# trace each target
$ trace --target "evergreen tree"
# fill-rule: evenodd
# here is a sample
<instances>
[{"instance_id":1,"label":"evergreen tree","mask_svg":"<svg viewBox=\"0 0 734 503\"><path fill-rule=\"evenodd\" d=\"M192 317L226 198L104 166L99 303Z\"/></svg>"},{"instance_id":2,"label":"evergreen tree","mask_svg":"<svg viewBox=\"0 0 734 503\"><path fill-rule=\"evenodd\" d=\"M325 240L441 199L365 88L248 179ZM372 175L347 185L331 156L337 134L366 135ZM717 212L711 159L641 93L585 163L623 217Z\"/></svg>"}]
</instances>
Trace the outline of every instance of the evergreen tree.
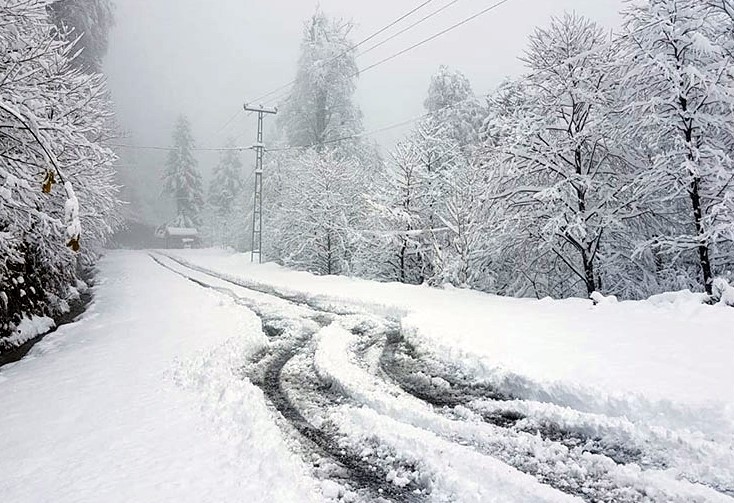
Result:
<instances>
[{"instance_id":1,"label":"evergreen tree","mask_svg":"<svg viewBox=\"0 0 734 503\"><path fill-rule=\"evenodd\" d=\"M177 214L171 224L180 227L196 227L201 224L200 217L204 202L202 178L197 168L197 163L193 153L194 142L191 132L190 124L187 118L182 115L177 120L174 131L172 148L169 152L163 177L164 191L173 198L176 205Z\"/></svg>"},{"instance_id":2,"label":"evergreen tree","mask_svg":"<svg viewBox=\"0 0 734 503\"><path fill-rule=\"evenodd\" d=\"M212 241L221 246L230 246L235 248L242 249L246 232L250 225L250 220L247 216L251 211L251 197L247 197L245 193L245 183L242 162L238 151L232 149L234 142L230 139L227 143L225 148L231 148L222 153L219 162L214 171L214 176L210 183L208 198L209 230ZM248 204L245 209L245 200Z\"/></svg>"},{"instance_id":3,"label":"evergreen tree","mask_svg":"<svg viewBox=\"0 0 734 503\"><path fill-rule=\"evenodd\" d=\"M209 195L208 200L210 204L217 214L224 216L231 214L236 197L240 197L244 186L243 167L239 154L236 150L232 149L234 144L233 140L229 140L225 147L231 150L224 150L221 155L220 160L214 171L213 178L210 183Z\"/></svg>"}]
</instances>

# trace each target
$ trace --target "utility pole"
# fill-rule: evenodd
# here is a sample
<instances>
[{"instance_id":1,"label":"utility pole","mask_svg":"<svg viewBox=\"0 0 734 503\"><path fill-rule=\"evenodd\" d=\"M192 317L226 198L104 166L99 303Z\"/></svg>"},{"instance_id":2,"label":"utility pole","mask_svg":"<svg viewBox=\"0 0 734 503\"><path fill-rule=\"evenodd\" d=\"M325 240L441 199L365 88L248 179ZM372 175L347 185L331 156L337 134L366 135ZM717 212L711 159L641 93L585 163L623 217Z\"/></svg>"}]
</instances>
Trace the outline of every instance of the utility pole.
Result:
<instances>
[{"instance_id":1,"label":"utility pole","mask_svg":"<svg viewBox=\"0 0 734 503\"><path fill-rule=\"evenodd\" d=\"M254 200L252 234L251 262L255 262L256 254L258 263L262 263L262 184L263 162L264 145L263 140L263 122L264 114L277 114L277 108L268 108L261 106L250 106L246 103L243 110L250 112L257 112L258 117L257 141L254 147L256 154Z\"/></svg>"}]
</instances>

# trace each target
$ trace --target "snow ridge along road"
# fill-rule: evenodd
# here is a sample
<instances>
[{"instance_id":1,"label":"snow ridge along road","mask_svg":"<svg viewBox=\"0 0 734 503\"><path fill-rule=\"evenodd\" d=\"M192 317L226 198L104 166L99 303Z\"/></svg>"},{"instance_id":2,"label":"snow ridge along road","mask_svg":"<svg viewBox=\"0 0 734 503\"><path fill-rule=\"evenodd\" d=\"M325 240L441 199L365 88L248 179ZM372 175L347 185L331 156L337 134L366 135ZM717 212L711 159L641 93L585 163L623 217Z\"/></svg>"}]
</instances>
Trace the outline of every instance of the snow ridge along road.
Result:
<instances>
[{"instance_id":1,"label":"snow ridge along road","mask_svg":"<svg viewBox=\"0 0 734 503\"><path fill-rule=\"evenodd\" d=\"M380 498L390 501L676 501L681 502L734 501L734 478L728 469L709 470L712 459L730 467L732 453L692 434L641 428L621 419L513 397L509 392L480 383L435 355L422 354L401 335L399 320L372 313L361 307L281 291L271 286L222 274L174 256L150 254L157 263L200 286L217 291L257 314L269 339L267 347L243 363L243 376L261 388L276 412L276 421L293 441L293 448L311 465L326 498L350 501L373 501Z\"/></svg>"}]
</instances>

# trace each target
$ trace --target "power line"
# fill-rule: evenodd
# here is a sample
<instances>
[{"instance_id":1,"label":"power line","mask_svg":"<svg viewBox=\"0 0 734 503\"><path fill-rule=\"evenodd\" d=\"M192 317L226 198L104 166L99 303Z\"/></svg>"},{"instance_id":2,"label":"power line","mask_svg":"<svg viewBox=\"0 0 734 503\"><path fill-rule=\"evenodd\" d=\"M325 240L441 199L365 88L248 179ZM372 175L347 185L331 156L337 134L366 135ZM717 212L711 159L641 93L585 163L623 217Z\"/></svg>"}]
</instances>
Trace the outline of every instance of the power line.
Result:
<instances>
[{"instance_id":1,"label":"power line","mask_svg":"<svg viewBox=\"0 0 734 503\"><path fill-rule=\"evenodd\" d=\"M364 68L360 69L347 77L349 78L357 76L377 67L413 50L420 46L425 44L485 14L493 10L510 1L511 0L500 0L472 15L434 34L414 44L395 53ZM266 101L266 104L272 102L273 99ZM446 7L453 4L453 1L445 6ZM415 26L417 22L412 25ZM367 50L373 50L371 48Z\"/></svg>"},{"instance_id":2,"label":"power line","mask_svg":"<svg viewBox=\"0 0 734 503\"><path fill-rule=\"evenodd\" d=\"M336 56L328 60L326 64L328 64L344 56L350 52L383 33L433 1L434 0L425 0L420 4L370 35L356 44L346 49ZM260 96L251 102L256 103L263 99L287 88L297 81L295 79L271 91Z\"/></svg>"},{"instance_id":3,"label":"power line","mask_svg":"<svg viewBox=\"0 0 734 503\"><path fill-rule=\"evenodd\" d=\"M381 46L397 37L415 27L419 25L457 3L459 0L452 0L452 1L435 10L411 24L385 39L365 49L358 54L357 57L362 56Z\"/></svg>"},{"instance_id":4,"label":"power line","mask_svg":"<svg viewBox=\"0 0 734 503\"><path fill-rule=\"evenodd\" d=\"M347 135L302 146L291 146L268 149L268 151L287 151L312 148L316 146L326 145L363 137L400 127L414 122L430 115L430 113L426 113L421 115L369 131Z\"/></svg>"},{"instance_id":5,"label":"power line","mask_svg":"<svg viewBox=\"0 0 734 503\"><path fill-rule=\"evenodd\" d=\"M180 150L176 147L155 146L147 145L114 144L113 144L107 144L108 147L121 148L140 150L150 150L171 151ZM241 147L193 147L188 150L194 151L238 151L249 150L253 148L253 146L245 146Z\"/></svg>"},{"instance_id":6,"label":"power line","mask_svg":"<svg viewBox=\"0 0 734 503\"><path fill-rule=\"evenodd\" d=\"M473 20L480 16L493 10L510 1L511 0L501 0L466 18L431 36L425 39L391 55L383 59L360 70L352 76L358 75L383 64L412 50L441 36Z\"/></svg>"},{"instance_id":7,"label":"power line","mask_svg":"<svg viewBox=\"0 0 734 503\"><path fill-rule=\"evenodd\" d=\"M217 135L221 132L235 120L239 115L242 111L241 109L237 109L237 111L233 114L230 117L213 135Z\"/></svg>"},{"instance_id":8,"label":"power line","mask_svg":"<svg viewBox=\"0 0 734 503\"><path fill-rule=\"evenodd\" d=\"M286 151L302 149L308 149L317 146L325 145L359 138L375 134L400 127L434 115L443 111L448 110L472 100L489 96L487 93L478 97L474 95L445 106L431 112L427 112L417 116L368 131L344 136L318 142L303 146L291 146L269 149L269 151Z\"/></svg>"},{"instance_id":9,"label":"power line","mask_svg":"<svg viewBox=\"0 0 734 503\"><path fill-rule=\"evenodd\" d=\"M484 97L489 95L471 96L471 97L441 108L433 112L425 113L415 117L365 132L344 136L303 146L292 146L268 149L270 151L285 151L311 148L317 146L340 142L358 138L397 128L436 114L437 113L452 108L472 99ZM661 24L665 20L659 20L639 28L635 31L618 36L606 43L562 61L557 65L544 69L546 71L555 67L561 67L581 57L586 57L609 47L625 39ZM108 146L115 147L137 149L172 150L176 149L172 147L109 144ZM495 8L510 0L503 0L453 26L426 40L433 38L478 16L490 9ZM205 148L195 148L191 150L216 151L222 151L235 150L239 151L253 149L252 145L245 147ZM524 78L537 75L538 71L520 76Z\"/></svg>"}]
</instances>

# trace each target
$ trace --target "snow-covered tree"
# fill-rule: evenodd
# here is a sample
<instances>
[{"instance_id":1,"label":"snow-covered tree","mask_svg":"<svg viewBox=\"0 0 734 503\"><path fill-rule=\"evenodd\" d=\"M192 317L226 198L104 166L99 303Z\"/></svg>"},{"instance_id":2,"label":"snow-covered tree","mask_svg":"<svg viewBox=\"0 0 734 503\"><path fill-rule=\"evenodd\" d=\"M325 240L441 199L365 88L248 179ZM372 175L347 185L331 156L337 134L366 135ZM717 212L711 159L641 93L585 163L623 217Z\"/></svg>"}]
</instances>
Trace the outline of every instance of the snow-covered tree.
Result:
<instances>
[{"instance_id":1,"label":"snow-covered tree","mask_svg":"<svg viewBox=\"0 0 734 503\"><path fill-rule=\"evenodd\" d=\"M627 111L628 137L637 141L638 162L642 167L638 181L644 193L647 208L661 220L656 234L641 246L640 251L650 250L670 255L677 259L697 261L704 289L710 294L714 275L734 262L731 243L734 238L734 158L734 63L724 44L731 35L731 18L726 15L731 4L724 2L719 10L700 0L649 0L631 5L624 13L629 66L625 83L634 94Z\"/></svg>"},{"instance_id":2,"label":"snow-covered tree","mask_svg":"<svg viewBox=\"0 0 734 503\"><path fill-rule=\"evenodd\" d=\"M418 255L419 260L409 265L419 269L405 271L405 277L415 280L434 282L457 281L457 276L451 272L462 268L456 266L456 232L460 228L447 223L456 216L457 205L449 207L449 202L455 195L461 180L466 179L464 171L470 164L471 151L476 144L483 110L475 96L467 78L460 72L441 66L431 80L425 102L427 117L420 122L412 133L396 150L392 165L387 165L388 175L405 181L405 168L410 168L418 181L415 187L421 193L415 196L415 216L411 218L412 223L410 231L404 237ZM384 188L385 193L393 196L393 206L382 204L383 213L388 219L388 224L393 217L385 208L400 216L401 199L405 198L404 189L399 186L394 189Z\"/></svg>"},{"instance_id":3,"label":"snow-covered tree","mask_svg":"<svg viewBox=\"0 0 734 503\"><path fill-rule=\"evenodd\" d=\"M318 10L305 25L296 77L291 93L282 105L278 123L281 129L283 139L291 150L273 157L265 171L266 229L265 243L267 255L272 259L326 274L353 272L359 242L357 228L361 226L365 203L363 195L371 181L370 173L374 173L377 156L373 148L354 136L362 131L361 113L353 101L357 71L351 42L348 37L352 27L351 23L329 18Z\"/></svg>"},{"instance_id":4,"label":"snow-covered tree","mask_svg":"<svg viewBox=\"0 0 734 503\"><path fill-rule=\"evenodd\" d=\"M476 96L467 77L459 71L451 69L445 65L441 65L437 73L432 76L424 106L426 110L430 115L427 119L428 124L443 126L442 133L450 138L464 149L476 144L479 132L485 113Z\"/></svg>"},{"instance_id":5,"label":"snow-covered tree","mask_svg":"<svg viewBox=\"0 0 734 503\"><path fill-rule=\"evenodd\" d=\"M415 142L408 138L397 144L379 177L375 192L369 195L368 199L372 213L371 228L368 233L374 245L370 250L373 274L384 279L395 280L405 283L423 283L426 278L426 235L425 208L428 185L428 173Z\"/></svg>"},{"instance_id":6,"label":"snow-covered tree","mask_svg":"<svg viewBox=\"0 0 734 503\"><path fill-rule=\"evenodd\" d=\"M355 80L358 72L349 35L353 27L350 22L327 17L322 11L318 10L305 24L295 80L289 96L281 107L279 122L289 145L305 147L355 134L362 130L361 113L352 100L356 87Z\"/></svg>"},{"instance_id":7,"label":"snow-covered tree","mask_svg":"<svg viewBox=\"0 0 734 503\"><path fill-rule=\"evenodd\" d=\"M230 150L224 150L217 165L214 170L213 178L210 183L209 195L208 200L217 213L221 215L226 215L230 213L232 209L236 198L240 196L244 186L244 175L242 162L238 151L233 149L234 142L230 139L224 147Z\"/></svg>"},{"instance_id":8,"label":"snow-covered tree","mask_svg":"<svg viewBox=\"0 0 734 503\"><path fill-rule=\"evenodd\" d=\"M74 39L79 39L76 47L82 51L71 63L85 70L97 72L101 71L102 61L107 51L109 31L113 24L113 6L110 0L50 0L48 7L52 20L62 32L70 31L68 36Z\"/></svg>"},{"instance_id":9,"label":"snow-covered tree","mask_svg":"<svg viewBox=\"0 0 734 503\"><path fill-rule=\"evenodd\" d=\"M279 206L271 207L268 213L268 235L266 241L270 249L270 254L275 255L282 263L321 274L348 274L352 272L353 258L359 236L356 231L363 221L365 213L362 195L356 192L362 184L355 160L341 159L339 154L333 150L323 149L319 150L309 149L287 165L287 173L277 186Z\"/></svg>"},{"instance_id":10,"label":"snow-covered tree","mask_svg":"<svg viewBox=\"0 0 734 503\"><path fill-rule=\"evenodd\" d=\"M200 214L203 208L204 200L202 178L198 170L196 160L193 154L194 142L189 121L183 114L177 119L173 135L173 145L168 154L165 171L163 176L164 190L168 195L172 197L176 205L177 215L170 224L181 227L197 227L200 223Z\"/></svg>"},{"instance_id":11,"label":"snow-covered tree","mask_svg":"<svg viewBox=\"0 0 734 503\"><path fill-rule=\"evenodd\" d=\"M106 85L101 75L84 73L71 64L75 48L59 34L49 18L45 2L8 1L0 9L0 107L0 338L11 334L21 318L36 315L54 315L65 309L70 287L76 284L81 265L92 263L101 251L107 237L117 223L117 202L112 165L116 156L102 144L111 134L108 128L111 109Z\"/></svg>"},{"instance_id":12,"label":"snow-covered tree","mask_svg":"<svg viewBox=\"0 0 734 503\"><path fill-rule=\"evenodd\" d=\"M242 249L244 245L246 230L250 229L251 201L251 194L245 194L245 180L242 162L238 151L233 148L234 140L229 140L224 148L230 149L222 152L218 165L214 168L214 176L210 183L208 198L209 228L207 229L213 242L218 245Z\"/></svg>"},{"instance_id":13,"label":"snow-covered tree","mask_svg":"<svg viewBox=\"0 0 734 503\"><path fill-rule=\"evenodd\" d=\"M507 157L502 169L503 175L495 189L500 196L508 201L508 214L516 224L510 237L520 241L513 246L529 248L534 259L525 266L533 269L525 272L542 293L556 295L589 294L600 288L599 252L603 239L623 224L623 219L634 211L635 196L630 192L626 164L618 155L621 138L612 119L617 97L617 80L610 65L612 49L603 32L595 23L579 16L566 14L563 18L553 20L547 29L535 29L525 61L532 73L524 77L523 99L515 102L515 109L504 117L505 130L500 132ZM574 285L583 284L581 291Z\"/></svg>"}]
</instances>

